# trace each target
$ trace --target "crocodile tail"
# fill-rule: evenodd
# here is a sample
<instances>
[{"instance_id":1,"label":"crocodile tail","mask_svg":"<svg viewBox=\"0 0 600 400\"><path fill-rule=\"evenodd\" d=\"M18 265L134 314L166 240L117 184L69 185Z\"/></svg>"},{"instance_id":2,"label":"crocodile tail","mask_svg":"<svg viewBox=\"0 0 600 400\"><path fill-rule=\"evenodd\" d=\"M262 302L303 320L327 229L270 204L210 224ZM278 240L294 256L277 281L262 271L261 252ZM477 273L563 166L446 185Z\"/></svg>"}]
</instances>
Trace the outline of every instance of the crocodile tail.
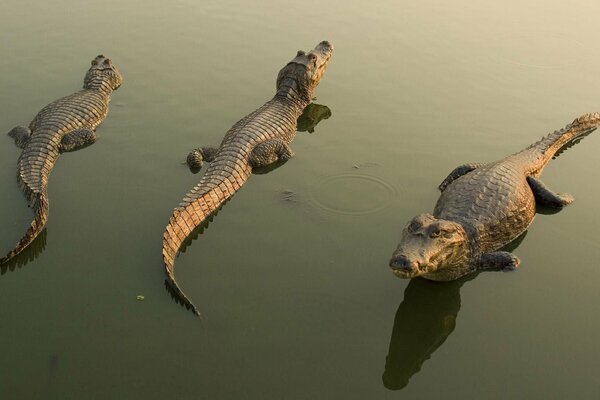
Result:
<instances>
[{"instance_id":1,"label":"crocodile tail","mask_svg":"<svg viewBox=\"0 0 600 400\"><path fill-rule=\"evenodd\" d=\"M596 129L600 126L600 113L588 113L577 118L570 124L561 129L554 132L544 137L539 141L528 148L529 149L534 148L542 153L544 157L544 163L550 161L553 157L561 152L564 148L569 147Z\"/></svg>"},{"instance_id":2,"label":"crocodile tail","mask_svg":"<svg viewBox=\"0 0 600 400\"><path fill-rule=\"evenodd\" d=\"M222 178L220 183L211 184L209 189L202 190L202 182L188 193L181 204L174 211L164 232L162 254L167 277L166 282L167 287L176 300L197 315L201 315L198 310L177 284L174 273L174 261L183 243L192 233L196 228L206 221L208 217L219 209L222 204L232 197L248 178L250 173L250 169L236 175L237 180L231 175Z\"/></svg>"},{"instance_id":3,"label":"crocodile tail","mask_svg":"<svg viewBox=\"0 0 600 400\"><path fill-rule=\"evenodd\" d=\"M9 261L25 249L29 245L33 242L36 237L42 232L47 222L49 213L49 205L46 191L33 194L32 205L35 215L34 219L25 234L12 250L6 254L3 258L0 258L0 265Z\"/></svg>"}]
</instances>

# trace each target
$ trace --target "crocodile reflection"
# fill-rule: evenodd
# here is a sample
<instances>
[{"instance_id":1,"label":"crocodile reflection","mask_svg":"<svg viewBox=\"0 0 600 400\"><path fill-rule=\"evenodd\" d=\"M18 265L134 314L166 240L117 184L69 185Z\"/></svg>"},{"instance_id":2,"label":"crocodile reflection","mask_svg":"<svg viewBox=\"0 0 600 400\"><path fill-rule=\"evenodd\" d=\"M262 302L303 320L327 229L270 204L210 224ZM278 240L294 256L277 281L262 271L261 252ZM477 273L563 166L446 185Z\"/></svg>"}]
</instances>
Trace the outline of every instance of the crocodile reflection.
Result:
<instances>
[{"instance_id":1,"label":"crocodile reflection","mask_svg":"<svg viewBox=\"0 0 600 400\"><path fill-rule=\"evenodd\" d=\"M436 282L421 278L413 278L405 289L404 298L396 313L384 372L382 378L384 386L391 390L400 390L407 386L411 377L420 371L423 364L446 340L455 329L457 316L461 306L460 289L465 282L472 280L478 275L474 273L454 281L444 282ZM527 233L527 231L504 249L511 252L521 243Z\"/></svg>"},{"instance_id":2,"label":"crocodile reflection","mask_svg":"<svg viewBox=\"0 0 600 400\"><path fill-rule=\"evenodd\" d=\"M313 133L317 124L324 119L328 119L332 114L330 108L324 105L312 103L305 108L303 112L297 120L297 132L306 132Z\"/></svg>"},{"instance_id":3,"label":"crocodile reflection","mask_svg":"<svg viewBox=\"0 0 600 400\"><path fill-rule=\"evenodd\" d=\"M45 249L47 238L47 227L38 236L25 250L17 255L5 264L0 265L0 275L5 275L8 271L12 272L23 267L40 256Z\"/></svg>"},{"instance_id":4,"label":"crocodile reflection","mask_svg":"<svg viewBox=\"0 0 600 400\"><path fill-rule=\"evenodd\" d=\"M305 132L314 133L316 127L322 120L330 118L332 114L331 110L328 106L315 103L310 103L304 110L297 120L297 126L296 130L299 132ZM279 167L285 163L285 161L281 162L276 162L267 166L253 169L253 174L258 175L265 174ZM188 166L191 172L195 174L199 172L200 168L192 166Z\"/></svg>"},{"instance_id":5,"label":"crocodile reflection","mask_svg":"<svg viewBox=\"0 0 600 400\"><path fill-rule=\"evenodd\" d=\"M324 105L314 103L310 103L304 110L303 112L297 120L297 126L296 130L299 132L307 132L312 133L315 131L315 127L323 120L331 117L332 113L330 108ZM286 163L286 161L277 161L266 166L254 168L252 172L255 175L263 175L276 169Z\"/></svg>"},{"instance_id":6,"label":"crocodile reflection","mask_svg":"<svg viewBox=\"0 0 600 400\"><path fill-rule=\"evenodd\" d=\"M322 120L327 119L333 114L328 106L314 103L310 103L303 111L303 113L298 117L296 131L301 132L307 131L312 134L316 127ZM197 226L181 244L180 252L185 253L187 247L203 233L207 230L210 224L216 216L229 200L226 200L218 207L201 223ZM277 161L266 166L253 168L251 174L258 175L262 175L270 172L284 164L287 161ZM176 303L180 297L178 293L173 288L169 281L164 280L165 288ZM201 168L195 168L192 166L188 165L191 172L195 174L199 172Z\"/></svg>"}]
</instances>

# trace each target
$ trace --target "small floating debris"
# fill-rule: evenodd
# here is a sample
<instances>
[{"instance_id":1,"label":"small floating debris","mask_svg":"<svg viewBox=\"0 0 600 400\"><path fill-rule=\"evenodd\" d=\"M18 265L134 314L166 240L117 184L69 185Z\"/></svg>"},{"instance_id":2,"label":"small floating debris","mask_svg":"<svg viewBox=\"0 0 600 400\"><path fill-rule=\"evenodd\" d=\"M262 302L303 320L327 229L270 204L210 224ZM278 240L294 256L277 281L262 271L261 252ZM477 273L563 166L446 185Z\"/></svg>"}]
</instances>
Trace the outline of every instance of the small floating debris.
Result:
<instances>
[{"instance_id":1,"label":"small floating debris","mask_svg":"<svg viewBox=\"0 0 600 400\"><path fill-rule=\"evenodd\" d=\"M141 295L137 295L136 299L139 301L141 301L145 300L145 296Z\"/></svg>"}]
</instances>

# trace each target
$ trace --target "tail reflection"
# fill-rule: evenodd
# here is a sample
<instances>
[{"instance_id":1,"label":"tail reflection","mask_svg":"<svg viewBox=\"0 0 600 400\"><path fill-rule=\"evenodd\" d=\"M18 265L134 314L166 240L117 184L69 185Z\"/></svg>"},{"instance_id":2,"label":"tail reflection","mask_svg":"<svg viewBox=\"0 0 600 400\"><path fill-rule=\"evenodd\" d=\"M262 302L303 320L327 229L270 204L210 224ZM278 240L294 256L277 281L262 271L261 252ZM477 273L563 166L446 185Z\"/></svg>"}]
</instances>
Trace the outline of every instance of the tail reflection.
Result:
<instances>
[{"instance_id":1,"label":"tail reflection","mask_svg":"<svg viewBox=\"0 0 600 400\"><path fill-rule=\"evenodd\" d=\"M302 132L306 132L313 133L316 126L320 121L324 119L328 119L332 114L331 110L327 106L314 103L310 103L304 110L302 114L297 121L297 131Z\"/></svg>"},{"instance_id":2,"label":"tail reflection","mask_svg":"<svg viewBox=\"0 0 600 400\"><path fill-rule=\"evenodd\" d=\"M0 266L0 275L5 275L8 271L12 272L23 267L29 263L37 258L44 250L46 246L47 236L47 229L44 229L32 243L22 252L16 256L8 262Z\"/></svg>"}]
</instances>

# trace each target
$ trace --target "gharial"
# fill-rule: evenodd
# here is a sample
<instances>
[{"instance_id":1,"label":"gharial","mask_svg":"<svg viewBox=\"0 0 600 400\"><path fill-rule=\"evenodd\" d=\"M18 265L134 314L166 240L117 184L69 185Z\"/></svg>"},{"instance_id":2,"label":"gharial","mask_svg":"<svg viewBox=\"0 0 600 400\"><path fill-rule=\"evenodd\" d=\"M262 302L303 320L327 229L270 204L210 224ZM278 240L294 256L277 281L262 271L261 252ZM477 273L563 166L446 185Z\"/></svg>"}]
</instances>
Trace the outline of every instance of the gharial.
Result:
<instances>
[{"instance_id":1,"label":"gharial","mask_svg":"<svg viewBox=\"0 0 600 400\"><path fill-rule=\"evenodd\" d=\"M410 221L403 230L401 240L390 261L390 266L395 275L402 278L410 278L418 276L437 281L453 280L477 270L508 270L516 268L521 261L509 251L498 251L525 232L533 220L536 212L536 204L556 208L560 208L574 201L572 195L555 193L548 189L539 178L544 167L557 154L600 126L600 113L582 115L564 128L550 134L523 150L504 159L486 164L465 164L454 169L438 187L442 191L432 214L421 214Z\"/></svg>"},{"instance_id":2,"label":"gharial","mask_svg":"<svg viewBox=\"0 0 600 400\"><path fill-rule=\"evenodd\" d=\"M163 235L162 254L167 277L167 286L178 301L199 316L199 311L178 286L174 274L174 261L185 239L238 190L249 178L253 169L267 166L290 159L294 153L288 144L295 138L297 119L313 97L313 92L323 76L333 51L333 45L324 40L309 52L298 51L295 57L280 70L276 82L276 95L261 107L237 122L226 134L218 148L204 147L194 150L188 156L187 161L191 168L199 168L204 160L210 162L209 167L196 186L187 193L170 218Z\"/></svg>"},{"instance_id":3,"label":"gharial","mask_svg":"<svg viewBox=\"0 0 600 400\"><path fill-rule=\"evenodd\" d=\"M19 126L12 129L7 135L13 138L17 146L23 150L18 160L17 169L17 180L35 214L34 219L24 236L6 256L0 259L0 264L8 261L25 249L42 231L47 223L49 214L48 187L48 178L60 154L80 149L95 142L96 138L95 130L106 117L111 93L122 84L123 78L111 60L102 55L98 55L91 62L91 66L85 75L83 89L53 102L44 107L35 117L27 127Z\"/></svg>"}]
</instances>

